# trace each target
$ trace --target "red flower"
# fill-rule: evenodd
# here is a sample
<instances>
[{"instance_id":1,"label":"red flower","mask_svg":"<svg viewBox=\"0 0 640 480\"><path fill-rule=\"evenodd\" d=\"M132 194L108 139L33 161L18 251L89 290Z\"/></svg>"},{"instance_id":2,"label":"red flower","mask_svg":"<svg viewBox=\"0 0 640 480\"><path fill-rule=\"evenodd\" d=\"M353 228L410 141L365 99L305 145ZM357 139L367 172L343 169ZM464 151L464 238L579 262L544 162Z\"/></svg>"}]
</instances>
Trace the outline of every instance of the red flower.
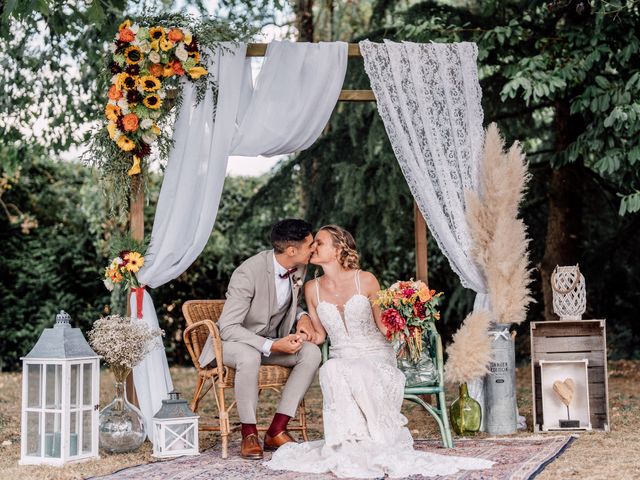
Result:
<instances>
[{"instance_id":1,"label":"red flower","mask_svg":"<svg viewBox=\"0 0 640 480\"><path fill-rule=\"evenodd\" d=\"M402 294L404 298L411 298L415 291L413 288L404 288L406 289L402 289Z\"/></svg>"},{"instance_id":2,"label":"red flower","mask_svg":"<svg viewBox=\"0 0 640 480\"><path fill-rule=\"evenodd\" d=\"M414 304L414 313L418 318L423 319L426 317L426 310L425 303L418 301Z\"/></svg>"},{"instance_id":3,"label":"red flower","mask_svg":"<svg viewBox=\"0 0 640 480\"><path fill-rule=\"evenodd\" d=\"M396 309L392 308L386 310L382 313L381 320L387 329L387 336L394 333L402 331L406 325L406 321Z\"/></svg>"},{"instance_id":4,"label":"red flower","mask_svg":"<svg viewBox=\"0 0 640 480\"><path fill-rule=\"evenodd\" d=\"M131 252L128 250L122 250L118 255L123 261L122 267L123 266L125 266L128 262L128 260L126 258L126 256Z\"/></svg>"}]
</instances>

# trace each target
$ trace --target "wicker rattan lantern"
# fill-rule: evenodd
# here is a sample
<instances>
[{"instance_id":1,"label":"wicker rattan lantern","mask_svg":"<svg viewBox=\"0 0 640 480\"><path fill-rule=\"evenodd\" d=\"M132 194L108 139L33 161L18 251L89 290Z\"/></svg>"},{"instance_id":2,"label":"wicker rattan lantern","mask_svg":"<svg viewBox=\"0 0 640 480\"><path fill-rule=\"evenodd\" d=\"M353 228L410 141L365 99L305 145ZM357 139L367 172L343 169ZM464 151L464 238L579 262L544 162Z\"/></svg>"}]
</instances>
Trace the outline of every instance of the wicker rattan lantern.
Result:
<instances>
[{"instance_id":1,"label":"wicker rattan lantern","mask_svg":"<svg viewBox=\"0 0 640 480\"><path fill-rule=\"evenodd\" d=\"M586 297L585 280L583 276L580 272L579 265L573 266L556 266L551 277L551 284L553 292L553 305L554 311L560 318L560 320L580 320L586 309Z\"/></svg>"}]
</instances>

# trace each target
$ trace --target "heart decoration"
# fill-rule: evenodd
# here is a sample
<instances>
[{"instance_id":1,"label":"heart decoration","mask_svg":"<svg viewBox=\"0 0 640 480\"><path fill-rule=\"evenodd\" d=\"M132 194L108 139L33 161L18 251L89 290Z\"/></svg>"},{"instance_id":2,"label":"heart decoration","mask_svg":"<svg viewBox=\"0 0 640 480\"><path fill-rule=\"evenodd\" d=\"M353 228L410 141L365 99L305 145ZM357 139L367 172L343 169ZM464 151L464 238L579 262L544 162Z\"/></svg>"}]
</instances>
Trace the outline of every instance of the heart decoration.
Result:
<instances>
[{"instance_id":1,"label":"heart decoration","mask_svg":"<svg viewBox=\"0 0 640 480\"><path fill-rule=\"evenodd\" d=\"M560 398L563 404L564 404L568 407L571 402L572 401L575 389L575 383L572 378L568 378L563 381L557 379L553 384L553 389Z\"/></svg>"}]
</instances>

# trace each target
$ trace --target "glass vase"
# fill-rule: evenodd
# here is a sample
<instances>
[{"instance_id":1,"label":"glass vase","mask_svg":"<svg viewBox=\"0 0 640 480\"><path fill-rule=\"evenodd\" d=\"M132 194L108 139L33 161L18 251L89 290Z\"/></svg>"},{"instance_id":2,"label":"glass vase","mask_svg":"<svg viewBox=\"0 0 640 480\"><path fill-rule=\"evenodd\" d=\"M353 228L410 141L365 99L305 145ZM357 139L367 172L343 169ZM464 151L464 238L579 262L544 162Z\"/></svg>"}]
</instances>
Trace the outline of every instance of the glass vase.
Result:
<instances>
[{"instance_id":1,"label":"glass vase","mask_svg":"<svg viewBox=\"0 0 640 480\"><path fill-rule=\"evenodd\" d=\"M453 401L450 407L450 419L454 432L459 435L469 435L477 433L480 429L482 414L480 404L468 394L468 388L466 383L459 385L459 397Z\"/></svg>"},{"instance_id":2,"label":"glass vase","mask_svg":"<svg viewBox=\"0 0 640 480\"><path fill-rule=\"evenodd\" d=\"M118 453L136 451L142 444L146 437L146 432L142 414L139 409L130 403L126 398L125 383L126 378L130 372L130 369L112 368L115 378L115 396L112 402L101 411L99 417L99 443L101 448L112 453Z\"/></svg>"},{"instance_id":3,"label":"glass vase","mask_svg":"<svg viewBox=\"0 0 640 480\"><path fill-rule=\"evenodd\" d=\"M400 343L393 344L397 357L397 366L406 377L405 387L416 387L431 386L437 384L439 380L438 371L434 363L430 352L428 338L422 336L422 348L418 358L412 358L408 351L406 344Z\"/></svg>"}]
</instances>

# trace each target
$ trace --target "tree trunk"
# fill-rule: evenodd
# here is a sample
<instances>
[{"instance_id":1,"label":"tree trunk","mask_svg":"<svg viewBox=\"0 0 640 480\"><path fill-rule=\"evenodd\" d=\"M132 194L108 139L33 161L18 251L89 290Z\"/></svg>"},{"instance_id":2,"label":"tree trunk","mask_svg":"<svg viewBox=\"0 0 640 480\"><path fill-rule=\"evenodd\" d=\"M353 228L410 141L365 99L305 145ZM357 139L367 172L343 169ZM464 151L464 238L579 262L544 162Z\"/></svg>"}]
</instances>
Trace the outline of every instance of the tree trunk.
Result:
<instances>
[{"instance_id":1,"label":"tree trunk","mask_svg":"<svg viewBox=\"0 0 640 480\"><path fill-rule=\"evenodd\" d=\"M298 0L296 6L296 17L299 34L298 41L305 42L313 42L314 37L314 33L313 4L313 0Z\"/></svg>"},{"instance_id":2,"label":"tree trunk","mask_svg":"<svg viewBox=\"0 0 640 480\"><path fill-rule=\"evenodd\" d=\"M579 257L579 243L582 221L582 159L578 159L571 164L552 170L548 194L548 203L549 207L545 245L545 251L541 267L541 278L544 303L545 321L558 320L557 315L553 312L552 293L550 282L551 275L556 265L569 265L578 263ZM561 152L577 138L581 130L582 122L571 116L568 102L560 101L556 103L556 118L555 122L556 136L555 152Z\"/></svg>"}]
</instances>

